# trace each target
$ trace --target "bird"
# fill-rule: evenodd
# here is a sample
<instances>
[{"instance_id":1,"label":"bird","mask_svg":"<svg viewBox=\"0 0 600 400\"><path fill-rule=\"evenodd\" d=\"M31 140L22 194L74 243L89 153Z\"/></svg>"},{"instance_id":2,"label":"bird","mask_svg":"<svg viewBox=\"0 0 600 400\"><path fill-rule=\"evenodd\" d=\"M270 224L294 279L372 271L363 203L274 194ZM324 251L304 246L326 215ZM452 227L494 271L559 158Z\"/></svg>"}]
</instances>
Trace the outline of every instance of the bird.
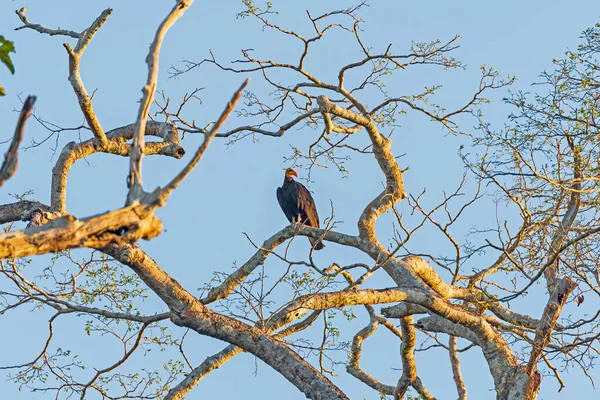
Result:
<instances>
[{"instance_id":1,"label":"bird","mask_svg":"<svg viewBox=\"0 0 600 400\"><path fill-rule=\"evenodd\" d=\"M319 228L319 219L315 203L310 193L306 187L293 179L294 176L298 177L297 173L292 167L285 170L285 177L282 187L277 188L276 192L278 201L282 210L290 223L300 223L312 227ZM324 244L319 240L311 237L308 238L315 251L324 248Z\"/></svg>"}]
</instances>

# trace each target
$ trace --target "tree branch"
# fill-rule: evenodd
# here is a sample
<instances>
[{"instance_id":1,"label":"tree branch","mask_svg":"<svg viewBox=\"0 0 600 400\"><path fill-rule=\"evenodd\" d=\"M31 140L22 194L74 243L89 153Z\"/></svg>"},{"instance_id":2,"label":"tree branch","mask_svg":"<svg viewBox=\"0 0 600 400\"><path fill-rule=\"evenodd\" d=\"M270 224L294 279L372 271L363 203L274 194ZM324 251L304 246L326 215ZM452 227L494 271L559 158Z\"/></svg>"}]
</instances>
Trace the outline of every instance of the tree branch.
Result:
<instances>
[{"instance_id":1,"label":"tree branch","mask_svg":"<svg viewBox=\"0 0 600 400\"><path fill-rule=\"evenodd\" d=\"M36 96L28 96L24 103L21 111L19 117L13 138L7 152L3 163L0 169L0 187L15 173L18 167L18 148L23 138L25 124L32 112L36 100Z\"/></svg>"},{"instance_id":2,"label":"tree branch","mask_svg":"<svg viewBox=\"0 0 600 400\"><path fill-rule=\"evenodd\" d=\"M79 39L82 34L73 31L61 29L54 29L56 30L45 28L38 24L31 24L25 15L25 13L28 9L27 7L24 7L15 11L18 16L24 25L19 27L15 28L15 30L19 30L27 28L34 30L42 34L47 34L51 36L58 35L68 36L74 38Z\"/></svg>"},{"instance_id":3,"label":"tree branch","mask_svg":"<svg viewBox=\"0 0 600 400\"><path fill-rule=\"evenodd\" d=\"M449 336L449 354L453 375L454 382L455 382L458 394L458 400L467 400L467 395L466 387L462 377L462 373L460 367L460 362L457 351L456 346L457 341L456 336Z\"/></svg>"},{"instance_id":4,"label":"tree branch","mask_svg":"<svg viewBox=\"0 0 600 400\"><path fill-rule=\"evenodd\" d=\"M26 201L24 200L13 203L0 205L0 224L18 221L28 221L32 219L35 212L46 212L50 211L50 207L39 202L35 201Z\"/></svg>"},{"instance_id":5,"label":"tree branch","mask_svg":"<svg viewBox=\"0 0 600 400\"><path fill-rule=\"evenodd\" d=\"M345 370L351 375L380 393L387 395L393 395L395 389L392 385L387 385L382 383L362 369L359 364L362 351L362 342L375 332L379 323L375 317L374 312L372 309L368 309L370 321L369 324L355 334L353 338L350 350L350 355L348 363Z\"/></svg>"},{"instance_id":6,"label":"tree branch","mask_svg":"<svg viewBox=\"0 0 600 400\"><path fill-rule=\"evenodd\" d=\"M132 242L142 239L149 239L158 235L162 230L162 225L159 219L152 214L154 207L143 205L137 205L120 209L96 216L79 220L69 215L54 220L40 227L31 227L24 230L5 233L0 235L0 259L22 257L40 254L53 253L72 248L89 247L95 248L104 247L112 243L123 243Z\"/></svg>"},{"instance_id":7,"label":"tree branch","mask_svg":"<svg viewBox=\"0 0 600 400\"><path fill-rule=\"evenodd\" d=\"M400 350L402 365L402 374L398 382L394 391L394 400L402 400L408 388L417 378L417 372L416 363L414 355L414 348L416 344L416 333L413 325L414 321L413 316L408 316L401 319L400 322L402 333L402 342Z\"/></svg>"},{"instance_id":8,"label":"tree branch","mask_svg":"<svg viewBox=\"0 0 600 400\"><path fill-rule=\"evenodd\" d=\"M278 371L300 390L313 399L348 399L336 386L298 355L282 343L265 335L263 331L249 326L241 322L214 312L206 307L166 273L149 257L142 251L134 246L125 244L121 246L108 246L102 250L120 262L130 267L167 305L171 311L171 319L176 325L188 327L201 334L227 341L258 357Z\"/></svg>"},{"instance_id":9,"label":"tree branch","mask_svg":"<svg viewBox=\"0 0 600 400\"><path fill-rule=\"evenodd\" d=\"M119 155L125 157L131 155L131 145L125 142L133 138L135 125L132 124L109 131L106 135L107 139L106 145L102 146L94 138L80 143L71 142L66 145L61 152L53 169L51 189L51 209L60 213L66 213L66 193L68 176L71 166L78 160L98 152ZM180 145L177 130L173 125L167 123L151 122L147 124L145 134L162 138L163 142L151 142L146 145L144 151L147 156L157 154L170 156L179 159L186 153Z\"/></svg>"},{"instance_id":10,"label":"tree branch","mask_svg":"<svg viewBox=\"0 0 600 400\"><path fill-rule=\"evenodd\" d=\"M234 345L229 345L219 352L205 359L199 366L195 368L177 385L170 390L163 400L179 400L195 387L199 381L215 369L220 368L220 366L242 352L241 348ZM274 335L278 339L283 338L299 331L307 328L315 321L320 312L315 312L304 320ZM267 331L270 332L278 327L270 326Z\"/></svg>"},{"instance_id":11,"label":"tree branch","mask_svg":"<svg viewBox=\"0 0 600 400\"><path fill-rule=\"evenodd\" d=\"M178 0L176 4L160 25L156 33L148 54L146 61L148 65L148 73L147 82L142 90L143 96L140 102L140 106L134 130L133 144L130 159L130 169L128 181L129 189L126 204L131 204L136 200L140 200L144 192L142 185L142 159L145 152L144 136L146 129L146 121L148 117L148 112L153 100L157 84L158 74L158 65L159 55L163 40L167 32L170 28L185 12L195 0Z\"/></svg>"},{"instance_id":12,"label":"tree branch","mask_svg":"<svg viewBox=\"0 0 600 400\"><path fill-rule=\"evenodd\" d=\"M543 351L551 340L553 329L568 298L568 297L575 288L575 285L570 278L561 278L558 282L554 291L551 295L545 308L537 328L536 335L533 346L526 369L526 371L530 376L536 371L536 367Z\"/></svg>"},{"instance_id":13,"label":"tree branch","mask_svg":"<svg viewBox=\"0 0 600 400\"><path fill-rule=\"evenodd\" d=\"M81 35L74 50L66 42L64 46L69 56L69 80L78 99L79 104L90 129L101 146L105 146L108 142L104 131L93 109L91 100L81 78L79 66L81 57L87 46L97 31L107 20L113 9L108 8L104 10L96 20Z\"/></svg>"}]
</instances>

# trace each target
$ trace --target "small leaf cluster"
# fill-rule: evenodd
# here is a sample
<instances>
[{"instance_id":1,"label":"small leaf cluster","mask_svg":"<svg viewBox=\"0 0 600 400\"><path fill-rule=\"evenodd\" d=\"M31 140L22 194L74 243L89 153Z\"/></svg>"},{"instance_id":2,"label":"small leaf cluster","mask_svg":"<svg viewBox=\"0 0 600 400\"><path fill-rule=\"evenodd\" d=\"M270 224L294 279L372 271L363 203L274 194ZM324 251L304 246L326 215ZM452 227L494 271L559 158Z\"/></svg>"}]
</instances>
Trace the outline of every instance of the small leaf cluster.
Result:
<instances>
[{"instance_id":1,"label":"small leaf cluster","mask_svg":"<svg viewBox=\"0 0 600 400\"><path fill-rule=\"evenodd\" d=\"M5 36L0 35L0 62L4 64L9 70L14 75L15 71L14 65L10 57L10 53L15 53L15 47L13 42L8 40L3 37ZM4 96L6 94L4 89L2 85L0 85L0 96Z\"/></svg>"}]
</instances>

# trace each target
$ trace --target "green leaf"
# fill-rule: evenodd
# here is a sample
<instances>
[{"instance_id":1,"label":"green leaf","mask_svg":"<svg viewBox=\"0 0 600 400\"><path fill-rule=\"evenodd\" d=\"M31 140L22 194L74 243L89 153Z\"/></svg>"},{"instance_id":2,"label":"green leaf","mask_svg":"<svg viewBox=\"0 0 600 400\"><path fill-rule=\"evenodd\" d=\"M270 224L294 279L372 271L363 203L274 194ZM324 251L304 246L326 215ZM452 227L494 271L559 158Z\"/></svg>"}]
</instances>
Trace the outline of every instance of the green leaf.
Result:
<instances>
[{"instance_id":1,"label":"green leaf","mask_svg":"<svg viewBox=\"0 0 600 400\"><path fill-rule=\"evenodd\" d=\"M6 93L4 88L0 85L0 96L5 96Z\"/></svg>"},{"instance_id":2,"label":"green leaf","mask_svg":"<svg viewBox=\"0 0 600 400\"><path fill-rule=\"evenodd\" d=\"M12 74L16 73L15 72L14 66L10 57L9 53L15 53L14 43L5 39L4 37L0 35L0 61L5 64Z\"/></svg>"}]
</instances>

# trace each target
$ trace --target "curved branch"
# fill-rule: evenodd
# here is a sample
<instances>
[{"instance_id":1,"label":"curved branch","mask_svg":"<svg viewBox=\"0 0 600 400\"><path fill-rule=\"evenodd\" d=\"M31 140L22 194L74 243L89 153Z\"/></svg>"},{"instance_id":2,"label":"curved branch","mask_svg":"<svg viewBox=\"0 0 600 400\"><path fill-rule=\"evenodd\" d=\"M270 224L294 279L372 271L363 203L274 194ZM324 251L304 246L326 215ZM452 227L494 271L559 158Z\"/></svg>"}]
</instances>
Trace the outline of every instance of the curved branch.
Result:
<instances>
[{"instance_id":1,"label":"curved branch","mask_svg":"<svg viewBox=\"0 0 600 400\"><path fill-rule=\"evenodd\" d=\"M391 140L381 135L378 130L374 122L362 105L356 101L355 102L359 109L364 109L363 113L359 114L339 106L330 102L328 98L320 95L317 101L322 112L329 113L364 127L367 131L372 144L373 153L380 167L386 178L386 189L370 203L362 213L358 223L359 234L361 238L369 240L378 244L375 233L375 223L378 217L384 212L388 210L398 201L407 196L405 196L402 172L391 150Z\"/></svg>"},{"instance_id":2,"label":"curved branch","mask_svg":"<svg viewBox=\"0 0 600 400\"><path fill-rule=\"evenodd\" d=\"M126 157L131 154L131 145L124 142L133 138L135 125L133 124L109 131L106 135L107 139L106 145L102 146L94 138L80 143L70 142L62 150L53 169L51 191L51 207L54 212L66 213L66 194L68 174L72 165L78 160L98 152L118 155ZM173 125L167 123L151 122L147 124L145 134L162 138L163 142L151 142L146 145L144 150L146 155L160 154L169 156L179 159L186 153L180 145L177 130Z\"/></svg>"},{"instance_id":3,"label":"curved branch","mask_svg":"<svg viewBox=\"0 0 600 400\"><path fill-rule=\"evenodd\" d=\"M354 335L350 351L350 358L346 370L349 374L356 378L370 387L385 395L393 395L395 389L393 386L384 384L360 368L359 363L362 351L362 342L375 332L379 323L376 319L371 307L370 311L368 308L370 320L369 324L359 331Z\"/></svg>"}]
</instances>

